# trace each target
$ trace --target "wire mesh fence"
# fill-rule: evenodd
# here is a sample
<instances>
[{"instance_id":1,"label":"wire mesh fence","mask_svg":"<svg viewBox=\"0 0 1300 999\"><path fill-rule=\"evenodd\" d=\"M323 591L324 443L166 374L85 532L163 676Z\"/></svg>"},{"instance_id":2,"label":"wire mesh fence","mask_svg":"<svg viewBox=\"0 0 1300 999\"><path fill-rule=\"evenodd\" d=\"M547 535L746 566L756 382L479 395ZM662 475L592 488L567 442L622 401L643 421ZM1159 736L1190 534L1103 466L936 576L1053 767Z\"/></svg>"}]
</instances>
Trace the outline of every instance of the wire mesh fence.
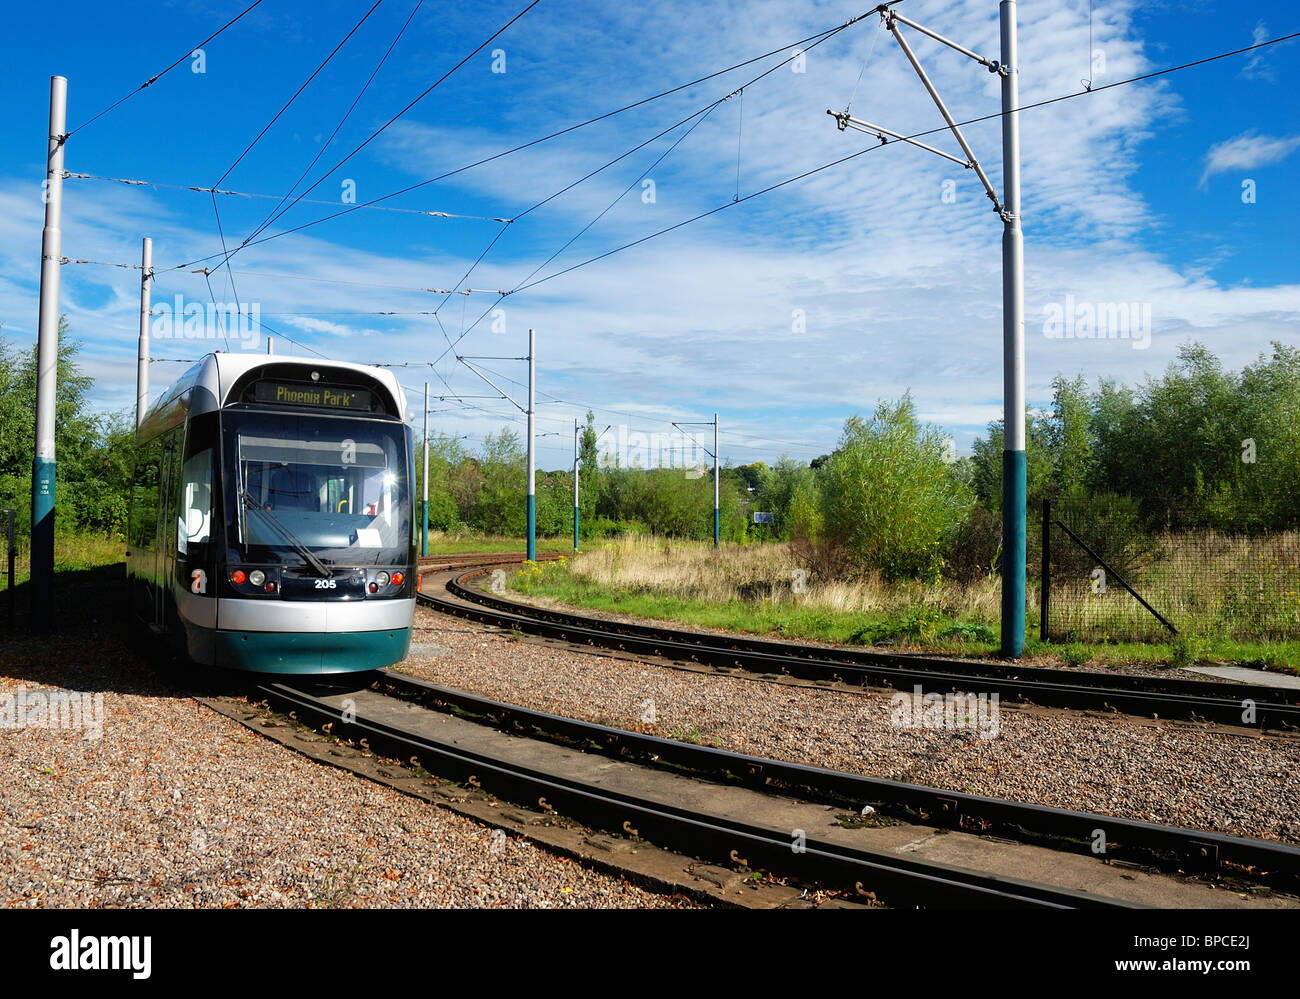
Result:
<instances>
[{"instance_id":1,"label":"wire mesh fence","mask_svg":"<svg viewBox=\"0 0 1300 999\"><path fill-rule=\"evenodd\" d=\"M1144 529L1135 502L1123 496L1092 496L1050 501L1039 512L1041 583L1040 609L1044 636L1054 641L1159 641L1184 633L1244 642L1300 641L1300 532L1292 531L1252 536L1209 531L1154 532Z\"/></svg>"}]
</instances>

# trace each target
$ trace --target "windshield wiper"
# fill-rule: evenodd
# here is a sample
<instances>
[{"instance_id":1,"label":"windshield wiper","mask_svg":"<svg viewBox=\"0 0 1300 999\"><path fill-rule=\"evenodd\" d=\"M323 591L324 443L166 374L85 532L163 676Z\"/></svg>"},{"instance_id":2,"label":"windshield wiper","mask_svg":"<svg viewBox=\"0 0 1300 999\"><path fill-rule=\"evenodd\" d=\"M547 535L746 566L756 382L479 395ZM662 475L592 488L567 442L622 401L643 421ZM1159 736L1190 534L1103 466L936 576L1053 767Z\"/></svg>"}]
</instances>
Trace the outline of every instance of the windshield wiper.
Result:
<instances>
[{"instance_id":1,"label":"windshield wiper","mask_svg":"<svg viewBox=\"0 0 1300 999\"><path fill-rule=\"evenodd\" d=\"M268 510L263 509L249 491L245 488L242 492L242 498L246 507L260 513L290 544L315 572L323 578L331 578L333 574L332 570Z\"/></svg>"}]
</instances>

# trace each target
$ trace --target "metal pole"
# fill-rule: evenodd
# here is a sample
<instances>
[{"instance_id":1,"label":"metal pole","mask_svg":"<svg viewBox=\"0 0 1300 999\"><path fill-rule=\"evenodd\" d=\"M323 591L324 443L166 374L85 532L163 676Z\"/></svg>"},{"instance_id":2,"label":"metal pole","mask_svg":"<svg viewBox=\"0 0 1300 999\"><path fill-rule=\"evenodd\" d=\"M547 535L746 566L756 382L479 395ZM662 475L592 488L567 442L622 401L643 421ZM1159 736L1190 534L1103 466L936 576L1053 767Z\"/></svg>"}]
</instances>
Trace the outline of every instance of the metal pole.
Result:
<instances>
[{"instance_id":1,"label":"metal pole","mask_svg":"<svg viewBox=\"0 0 1300 999\"><path fill-rule=\"evenodd\" d=\"M421 521L422 529L421 556L428 556L428 536L429 526L428 507L429 485L429 384L426 380L424 388L424 425L423 464L422 511Z\"/></svg>"},{"instance_id":2,"label":"metal pole","mask_svg":"<svg viewBox=\"0 0 1300 999\"><path fill-rule=\"evenodd\" d=\"M142 265L137 383L137 400L136 415L137 431L142 424L148 407L149 395L149 380L150 346L149 327L151 307L152 255L152 238L144 237L142 241Z\"/></svg>"},{"instance_id":3,"label":"metal pole","mask_svg":"<svg viewBox=\"0 0 1300 999\"><path fill-rule=\"evenodd\" d=\"M57 382L62 190L66 117L67 78L54 75L51 79L48 131L45 221L43 233L39 304L35 438L32 487L32 523L30 556L32 628L39 631L50 630L51 590L53 573L56 467L55 442L55 407Z\"/></svg>"},{"instance_id":4,"label":"metal pole","mask_svg":"<svg viewBox=\"0 0 1300 999\"><path fill-rule=\"evenodd\" d=\"M274 337L267 337L267 355L274 355Z\"/></svg>"},{"instance_id":5,"label":"metal pole","mask_svg":"<svg viewBox=\"0 0 1300 999\"><path fill-rule=\"evenodd\" d=\"M713 537L715 550L719 548L720 517L719 490L720 483L719 474L719 438L718 415L715 411L714 426L715 431L714 440L714 496Z\"/></svg>"},{"instance_id":6,"label":"metal pole","mask_svg":"<svg viewBox=\"0 0 1300 999\"><path fill-rule=\"evenodd\" d=\"M579 549L579 422L575 417L574 456L574 513L573 522L574 528L573 549L576 553Z\"/></svg>"},{"instance_id":7,"label":"metal pole","mask_svg":"<svg viewBox=\"0 0 1300 999\"><path fill-rule=\"evenodd\" d=\"M1023 273L1023 244L1020 215L1020 162L1018 104L1017 16L1015 0L1000 0L1002 83L1003 192L1004 420L1002 615L1001 653L1005 658L1020 658L1024 648L1025 612L1027 499L1025 431Z\"/></svg>"},{"instance_id":8,"label":"metal pole","mask_svg":"<svg viewBox=\"0 0 1300 999\"><path fill-rule=\"evenodd\" d=\"M536 561L535 448L535 329L529 328L528 363L529 367L528 384L527 433L528 438L527 449L527 560Z\"/></svg>"}]
</instances>

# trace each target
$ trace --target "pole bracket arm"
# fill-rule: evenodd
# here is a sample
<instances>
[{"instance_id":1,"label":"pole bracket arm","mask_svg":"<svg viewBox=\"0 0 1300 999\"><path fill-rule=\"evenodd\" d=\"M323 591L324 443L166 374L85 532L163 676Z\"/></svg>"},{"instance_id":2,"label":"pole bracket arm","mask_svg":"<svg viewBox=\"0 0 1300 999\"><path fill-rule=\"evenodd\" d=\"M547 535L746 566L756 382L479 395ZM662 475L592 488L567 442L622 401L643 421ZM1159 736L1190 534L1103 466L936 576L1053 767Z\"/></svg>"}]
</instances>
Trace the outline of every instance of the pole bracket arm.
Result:
<instances>
[{"instance_id":1,"label":"pole bracket arm","mask_svg":"<svg viewBox=\"0 0 1300 999\"><path fill-rule=\"evenodd\" d=\"M1007 69L996 60L983 56L892 10L882 12L882 22L892 32L896 31L895 22L900 22L955 50L987 68L990 73L1002 76L1007 76Z\"/></svg>"}]
</instances>

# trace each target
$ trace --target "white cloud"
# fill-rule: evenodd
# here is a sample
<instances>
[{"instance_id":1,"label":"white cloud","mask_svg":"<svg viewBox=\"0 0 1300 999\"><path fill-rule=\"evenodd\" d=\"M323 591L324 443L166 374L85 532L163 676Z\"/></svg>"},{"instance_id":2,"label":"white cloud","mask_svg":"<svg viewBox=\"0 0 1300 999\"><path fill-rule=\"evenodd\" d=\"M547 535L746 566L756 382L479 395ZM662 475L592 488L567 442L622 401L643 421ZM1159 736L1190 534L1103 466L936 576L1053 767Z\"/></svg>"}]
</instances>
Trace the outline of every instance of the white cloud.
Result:
<instances>
[{"instance_id":1,"label":"white cloud","mask_svg":"<svg viewBox=\"0 0 1300 999\"><path fill-rule=\"evenodd\" d=\"M1001 226L973 175L920 150L895 143L504 301L505 334L481 325L456 348L470 354L521 355L526 328L538 328L540 429L565 431L592 404L599 422L652 431L722 413L723 455L742 463L786 452L807 459L832 448L845 416L911 390L922 418L946 425L964 450L973 432L1001 414ZM1199 337L1234 367L1252 359L1274 339L1293 339L1297 287L1229 287L1146 248L1155 218L1136 185L1145 140L1180 110L1172 82L1162 81L1100 92L1022 114L1028 397L1045 403L1057 372L1138 382L1165 367L1186 338ZM375 144L394 188L488 155L833 23L842 11L773 1L749 5L663 4L651 14L621 5L537 25L529 40L545 59L511 45L508 85L525 88L496 118L423 116L394 126ZM453 299L440 313L447 333L427 313L443 299L417 289L448 285L466 271L497 226L359 212L347 223L318 226L241 252L234 263L240 299L258 302L271 325L342 359L403 364L398 375L418 399L427 378L437 396L491 392L451 358L427 367L490 303L490 295ZM868 145L866 137L840 134L824 111L848 99L876 24L869 21L808 54L806 75L783 70L746 91L740 190L743 195ZM483 199L507 215L539 200L761 70L756 67L428 187L395 204L484 214ZM651 206L632 193L542 275L730 201L735 193L739 106L730 100L654 171L658 200ZM64 247L70 256L112 261L139 260L138 233L152 233L156 263L173 263L213 251L211 206L158 192L70 181ZM98 377L96 403L119 407L132 401L138 273L114 268L65 267L63 305ZM510 288L611 201L667 146L663 139L513 226L473 272L474 288ZM33 335L41 207L36 186L17 180L0 183L0 315L14 334ZM1087 10L1021 5L1022 103L1078 91ZM906 133L943 123L888 33L878 37L852 110ZM1143 302L1152 305L1151 347L1137 352L1127 342L1045 339L1042 307L1068 295L1085 302ZM959 120L998 110L998 79L914 31L914 49ZM1093 87L1152 69L1129 18L1133 5L1116 1L1094 24L1094 44L1107 54ZM910 15L981 52L997 53L997 5L971 1L929 5ZM476 400L477 409L434 402L436 430L479 437L518 417L504 401ZM996 119L965 130L995 187L1001 189L1000 131ZM154 297L209 295L202 276L175 270L159 276ZM540 441L544 467L568 464L571 436ZM358 161L362 201L385 192ZM486 362L516 382L525 378L523 364ZM940 132L925 141L955 151L951 136ZM956 203L940 199L945 180L956 181ZM229 296L222 271L211 278L216 296ZM157 365L155 393L174 369Z\"/></svg>"},{"instance_id":2,"label":"white cloud","mask_svg":"<svg viewBox=\"0 0 1300 999\"><path fill-rule=\"evenodd\" d=\"M1204 171L1200 181L1201 189L1207 188L1210 176L1234 170L1249 170L1277 162L1285 158L1300 145L1300 136L1276 137L1256 134L1251 130L1212 146L1206 154Z\"/></svg>"},{"instance_id":3,"label":"white cloud","mask_svg":"<svg viewBox=\"0 0 1300 999\"><path fill-rule=\"evenodd\" d=\"M1243 78L1264 80L1268 82L1276 82L1276 71L1267 58L1268 49L1255 51L1251 53L1246 64L1241 70L1239 74ZM1269 30L1261 19L1256 24L1252 30L1251 45L1259 45L1269 39Z\"/></svg>"}]
</instances>

